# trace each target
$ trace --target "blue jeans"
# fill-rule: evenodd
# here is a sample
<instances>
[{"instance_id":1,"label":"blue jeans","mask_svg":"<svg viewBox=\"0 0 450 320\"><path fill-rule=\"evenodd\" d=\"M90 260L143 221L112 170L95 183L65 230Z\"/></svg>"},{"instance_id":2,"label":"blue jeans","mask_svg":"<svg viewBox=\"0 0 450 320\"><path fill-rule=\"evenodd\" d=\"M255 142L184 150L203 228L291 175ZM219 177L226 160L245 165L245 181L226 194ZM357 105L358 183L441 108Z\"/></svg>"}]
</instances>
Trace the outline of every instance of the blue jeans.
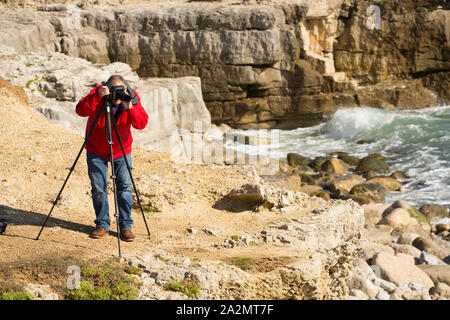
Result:
<instances>
[{"instance_id":1,"label":"blue jeans","mask_svg":"<svg viewBox=\"0 0 450 320\"><path fill-rule=\"evenodd\" d=\"M91 193L96 216L95 223L97 227L101 227L109 231L110 226L109 207L107 195L107 178L108 172L111 173L111 170L108 171L108 162L105 158L96 155L87 151L87 160L88 172L91 182ZM116 179L116 186L119 215L119 226L120 230L131 230L131 226L133 222L131 215L132 204L133 200L132 183L124 158L121 157L114 160L114 164ZM126 156L131 168L131 153Z\"/></svg>"}]
</instances>

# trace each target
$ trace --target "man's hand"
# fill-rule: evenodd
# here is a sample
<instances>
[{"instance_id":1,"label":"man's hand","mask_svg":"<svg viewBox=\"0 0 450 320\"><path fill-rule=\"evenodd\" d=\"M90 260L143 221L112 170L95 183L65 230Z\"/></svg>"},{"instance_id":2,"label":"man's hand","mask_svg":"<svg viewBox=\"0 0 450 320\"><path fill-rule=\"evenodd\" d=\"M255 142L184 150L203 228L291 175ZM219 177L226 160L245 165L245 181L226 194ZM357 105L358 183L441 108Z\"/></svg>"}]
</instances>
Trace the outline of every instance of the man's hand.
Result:
<instances>
[{"instance_id":1,"label":"man's hand","mask_svg":"<svg viewBox=\"0 0 450 320\"><path fill-rule=\"evenodd\" d=\"M98 92L102 98L103 97L106 95L110 94L109 88L106 86L102 86L98 89Z\"/></svg>"}]
</instances>

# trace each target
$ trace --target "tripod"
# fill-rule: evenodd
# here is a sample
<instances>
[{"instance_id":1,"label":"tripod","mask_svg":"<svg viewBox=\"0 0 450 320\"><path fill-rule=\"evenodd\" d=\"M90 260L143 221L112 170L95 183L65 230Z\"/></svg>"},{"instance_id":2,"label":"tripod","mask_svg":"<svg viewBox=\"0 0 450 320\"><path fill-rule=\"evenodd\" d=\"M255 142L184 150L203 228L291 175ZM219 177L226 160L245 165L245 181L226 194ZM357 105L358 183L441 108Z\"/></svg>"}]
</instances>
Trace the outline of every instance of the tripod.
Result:
<instances>
[{"instance_id":1,"label":"tripod","mask_svg":"<svg viewBox=\"0 0 450 320\"><path fill-rule=\"evenodd\" d=\"M111 122L113 123L113 126L119 142L125 163L131 179L133 188L136 194L137 201L142 214L147 231L149 237L150 233L141 203L138 192L133 179L130 165L126 157L125 152L117 126L116 121L111 121L111 109L111 103L109 99L109 94L104 97L104 103L98 112L91 127L90 128L86 136L83 144L73 164L70 169L69 173L64 182L44 222L36 239L34 240L38 240L52 212L61 196L62 192L72 173L87 142L103 111L105 112L106 131L109 145L110 147L110 155L113 186L114 200L115 213L117 232L119 258L121 255L119 222L118 204L116 188L116 180L113 156L113 152L112 129Z\"/></svg>"}]
</instances>

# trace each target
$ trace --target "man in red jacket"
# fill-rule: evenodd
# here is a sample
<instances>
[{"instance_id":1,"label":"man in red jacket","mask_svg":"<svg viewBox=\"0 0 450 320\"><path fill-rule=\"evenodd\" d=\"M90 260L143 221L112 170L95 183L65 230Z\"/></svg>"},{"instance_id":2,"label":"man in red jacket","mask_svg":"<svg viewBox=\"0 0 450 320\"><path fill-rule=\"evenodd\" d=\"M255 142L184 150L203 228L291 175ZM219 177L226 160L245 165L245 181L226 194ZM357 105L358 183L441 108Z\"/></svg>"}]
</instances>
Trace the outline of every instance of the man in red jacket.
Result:
<instances>
[{"instance_id":1,"label":"man in red jacket","mask_svg":"<svg viewBox=\"0 0 450 320\"><path fill-rule=\"evenodd\" d=\"M88 117L86 129L87 134L92 125L99 110L104 104L103 96L110 94L110 89L114 86L124 86L126 93L133 98L129 102L118 100L112 101L111 120L116 122L128 162L131 167L131 151L132 141L131 126L136 129L144 129L148 122L148 115L142 106L138 95L126 82L120 75L112 75L105 84L96 86L88 95L79 101L76 107L76 112L79 116ZM110 148L108 144L108 138L105 134L105 115L103 111L86 144L88 172L91 183L91 191L96 217L95 222L96 228L90 236L94 238L101 238L108 233L110 226L109 208L106 189L107 185L108 162L111 162ZM133 241L135 237L131 229L132 222L131 211L133 198L132 183L115 130L112 128L113 156L116 180L116 187L119 212L119 225L121 239L125 241Z\"/></svg>"}]
</instances>

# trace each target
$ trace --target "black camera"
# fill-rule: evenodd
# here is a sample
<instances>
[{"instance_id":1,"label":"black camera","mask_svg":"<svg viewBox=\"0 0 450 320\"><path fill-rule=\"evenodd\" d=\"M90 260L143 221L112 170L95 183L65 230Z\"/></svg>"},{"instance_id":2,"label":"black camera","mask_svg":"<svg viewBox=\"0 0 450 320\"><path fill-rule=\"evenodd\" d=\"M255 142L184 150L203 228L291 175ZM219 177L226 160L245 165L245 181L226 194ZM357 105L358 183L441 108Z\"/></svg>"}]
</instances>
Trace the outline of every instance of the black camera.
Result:
<instances>
[{"instance_id":1,"label":"black camera","mask_svg":"<svg viewBox=\"0 0 450 320\"><path fill-rule=\"evenodd\" d=\"M127 102L131 101L132 97L129 95L125 93L125 87L123 86L112 86L109 91L110 91L110 100L114 101L115 100L120 100L126 102Z\"/></svg>"}]
</instances>

